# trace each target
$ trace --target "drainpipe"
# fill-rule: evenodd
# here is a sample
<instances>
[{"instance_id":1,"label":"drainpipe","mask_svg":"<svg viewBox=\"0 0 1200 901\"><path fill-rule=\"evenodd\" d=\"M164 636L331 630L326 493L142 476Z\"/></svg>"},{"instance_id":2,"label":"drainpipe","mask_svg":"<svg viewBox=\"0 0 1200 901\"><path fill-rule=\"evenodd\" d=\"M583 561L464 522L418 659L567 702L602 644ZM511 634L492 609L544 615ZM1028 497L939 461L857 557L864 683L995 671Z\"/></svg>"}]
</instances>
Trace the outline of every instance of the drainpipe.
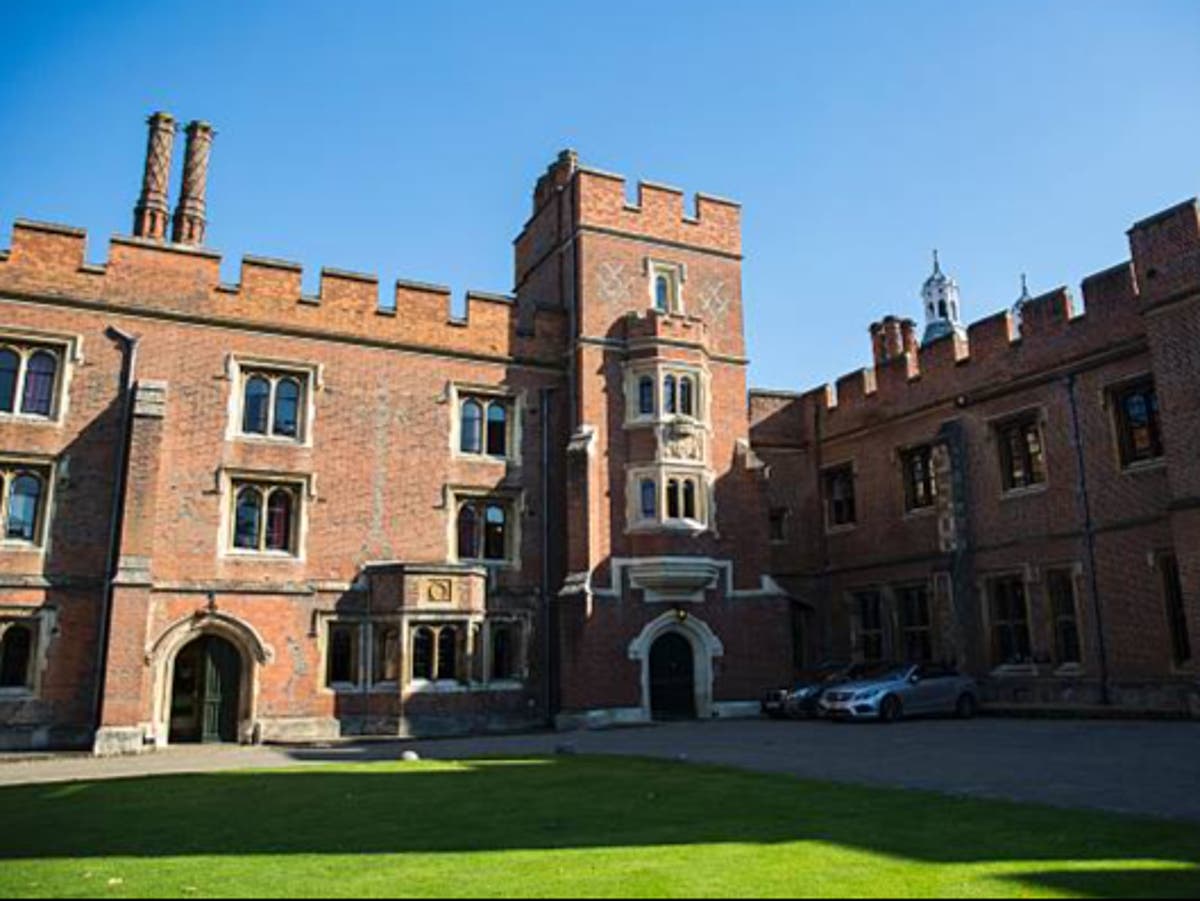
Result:
<instances>
[{"instance_id":1,"label":"drainpipe","mask_svg":"<svg viewBox=\"0 0 1200 901\"><path fill-rule=\"evenodd\" d=\"M97 664L94 679L95 690L93 707L94 731L99 731L102 721L102 708L106 679L109 637L115 581L119 565L128 473L128 460L131 441L137 356L140 339L111 325L106 331L106 336L119 346L122 357L120 388L123 401L121 437L117 445L117 458L114 470L109 529L109 540L98 636Z\"/></svg>"},{"instance_id":2,"label":"drainpipe","mask_svg":"<svg viewBox=\"0 0 1200 901\"><path fill-rule=\"evenodd\" d=\"M1066 382L1071 409L1073 436L1077 456L1078 490L1084 521L1086 556L1093 610L1096 625L1101 687L1101 703L1107 706L1111 704L1106 640L1096 566L1095 537L1094 524L1090 507L1085 458L1084 439L1080 424L1076 387L1076 377L1074 373L1067 375Z\"/></svg>"}]
</instances>

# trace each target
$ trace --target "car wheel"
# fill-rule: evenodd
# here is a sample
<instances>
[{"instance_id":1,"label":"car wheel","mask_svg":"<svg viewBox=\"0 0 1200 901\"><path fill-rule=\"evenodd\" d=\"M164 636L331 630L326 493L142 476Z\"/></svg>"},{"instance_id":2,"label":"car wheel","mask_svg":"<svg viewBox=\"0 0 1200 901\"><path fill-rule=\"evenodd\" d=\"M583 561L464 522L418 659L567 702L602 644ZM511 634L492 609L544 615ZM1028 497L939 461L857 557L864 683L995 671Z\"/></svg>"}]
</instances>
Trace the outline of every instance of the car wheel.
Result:
<instances>
[{"instance_id":1,"label":"car wheel","mask_svg":"<svg viewBox=\"0 0 1200 901\"><path fill-rule=\"evenodd\" d=\"M957 718L967 720L975 717L977 710L977 703L973 695L965 692L958 700L956 706L956 714Z\"/></svg>"},{"instance_id":2,"label":"car wheel","mask_svg":"<svg viewBox=\"0 0 1200 901\"><path fill-rule=\"evenodd\" d=\"M880 720L885 723L894 723L900 721L903 716L903 705L899 698L893 696L889 696L882 701L880 709Z\"/></svg>"}]
</instances>

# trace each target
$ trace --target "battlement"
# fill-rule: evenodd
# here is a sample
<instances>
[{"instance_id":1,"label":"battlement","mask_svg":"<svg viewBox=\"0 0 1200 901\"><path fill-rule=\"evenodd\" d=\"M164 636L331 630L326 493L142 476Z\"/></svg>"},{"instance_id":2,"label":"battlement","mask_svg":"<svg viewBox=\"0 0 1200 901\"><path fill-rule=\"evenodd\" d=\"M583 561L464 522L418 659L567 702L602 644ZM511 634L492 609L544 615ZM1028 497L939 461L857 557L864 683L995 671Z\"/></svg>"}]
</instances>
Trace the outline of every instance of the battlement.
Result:
<instances>
[{"instance_id":1,"label":"battlement","mask_svg":"<svg viewBox=\"0 0 1200 901\"><path fill-rule=\"evenodd\" d=\"M735 255L741 255L741 206L734 202L703 193L695 193L690 214L685 208L685 193L680 189L648 181L638 181L636 203L628 203L626 178L596 169L580 168L578 172L579 196L579 224L610 229Z\"/></svg>"},{"instance_id":2,"label":"battlement","mask_svg":"<svg viewBox=\"0 0 1200 901\"><path fill-rule=\"evenodd\" d=\"M1082 283L1083 311L1078 308L1070 291L1063 286L1023 302L1019 317L1007 309L969 325L965 338L952 334L916 349L904 328L906 322L892 315L871 326L875 366L844 375L834 383L794 397L790 402L806 409L785 421L776 411L773 418L809 428L817 408L828 416L829 430L833 435L923 407L970 398L972 393L1055 369L1076 360L1134 345L1146 337L1142 313L1155 304L1200 293L1200 205L1194 199L1136 224L1129 233L1133 259L1084 278ZM752 394L752 410L767 411L780 404L778 393ZM797 443L808 439L806 430L793 436Z\"/></svg>"},{"instance_id":3,"label":"battlement","mask_svg":"<svg viewBox=\"0 0 1200 901\"><path fill-rule=\"evenodd\" d=\"M295 262L250 256L242 258L238 285L220 282L221 254L197 247L119 236L111 238L107 261L99 266L86 264L87 232L64 226L19 220L13 225L11 247L0 255L0 295L64 298L131 312L259 327L272 330L360 340L412 349L559 365L566 337L566 317L557 310L540 310L520 318L513 297L471 291L466 294L466 316L453 316L450 288L399 279L382 302L379 277L329 268L322 269L317 295L304 295L302 288L303 267Z\"/></svg>"},{"instance_id":4,"label":"battlement","mask_svg":"<svg viewBox=\"0 0 1200 901\"><path fill-rule=\"evenodd\" d=\"M654 310L647 310L639 313L630 313L625 317L626 339L632 344L637 343L672 342L680 344L690 344L707 348L709 333L707 324L700 318L665 314Z\"/></svg>"}]
</instances>

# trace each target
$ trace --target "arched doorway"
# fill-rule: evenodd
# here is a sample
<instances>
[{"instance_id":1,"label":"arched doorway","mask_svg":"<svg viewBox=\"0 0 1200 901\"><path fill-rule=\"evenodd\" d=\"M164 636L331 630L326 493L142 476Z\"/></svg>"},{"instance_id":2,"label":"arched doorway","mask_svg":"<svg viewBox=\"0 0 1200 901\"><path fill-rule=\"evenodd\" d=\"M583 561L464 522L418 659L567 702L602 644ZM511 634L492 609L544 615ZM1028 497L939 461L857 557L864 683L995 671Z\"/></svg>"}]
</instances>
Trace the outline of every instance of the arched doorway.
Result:
<instances>
[{"instance_id":1,"label":"arched doorway","mask_svg":"<svg viewBox=\"0 0 1200 901\"><path fill-rule=\"evenodd\" d=\"M181 649L175 659L170 704L170 742L198 743L237 742L239 714L243 669L241 656L236 648L224 638L209 634L196 638Z\"/></svg>"},{"instance_id":2,"label":"arched doorway","mask_svg":"<svg viewBox=\"0 0 1200 901\"><path fill-rule=\"evenodd\" d=\"M695 689L695 667L694 654L691 642L679 632L671 631L658 638L651 647L649 663L651 712L654 719L693 719L697 716Z\"/></svg>"}]
</instances>

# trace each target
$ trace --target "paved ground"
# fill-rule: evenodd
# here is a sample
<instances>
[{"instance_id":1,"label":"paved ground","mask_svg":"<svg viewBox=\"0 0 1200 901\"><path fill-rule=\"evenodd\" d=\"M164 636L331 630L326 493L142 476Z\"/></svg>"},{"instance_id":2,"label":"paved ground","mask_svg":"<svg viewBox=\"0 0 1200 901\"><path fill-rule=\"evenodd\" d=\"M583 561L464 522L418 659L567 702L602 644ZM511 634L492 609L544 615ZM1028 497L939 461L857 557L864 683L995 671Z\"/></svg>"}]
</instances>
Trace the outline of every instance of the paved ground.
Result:
<instances>
[{"instance_id":1,"label":"paved ground","mask_svg":"<svg viewBox=\"0 0 1200 901\"><path fill-rule=\"evenodd\" d=\"M141 757L98 760L83 756L0 762L0 785L129 777L141 775L397 759L404 750L413 750L430 759L461 759L475 756L551 754L565 744L581 754L607 754L675 758L684 753L689 761L729 765L758 771L788 773L804 778L925 789L951 793L1200 821L1200 724L1183 722L1109 722L983 719L972 721L922 721L889 726L753 721L691 723L587 733L541 734L414 742L374 741L315 748L183 747Z\"/></svg>"}]
</instances>

